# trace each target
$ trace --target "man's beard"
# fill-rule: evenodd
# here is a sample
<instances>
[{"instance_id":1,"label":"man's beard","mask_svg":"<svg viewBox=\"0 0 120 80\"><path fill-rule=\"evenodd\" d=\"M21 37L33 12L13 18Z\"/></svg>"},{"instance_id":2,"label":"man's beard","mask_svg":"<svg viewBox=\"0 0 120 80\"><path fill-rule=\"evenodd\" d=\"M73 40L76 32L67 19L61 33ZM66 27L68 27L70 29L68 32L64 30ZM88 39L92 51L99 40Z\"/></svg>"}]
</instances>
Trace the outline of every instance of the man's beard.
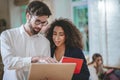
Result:
<instances>
[{"instance_id":1,"label":"man's beard","mask_svg":"<svg viewBox=\"0 0 120 80\"><path fill-rule=\"evenodd\" d=\"M39 33L39 31L35 31L31 24L29 24L29 27L32 34L34 35Z\"/></svg>"}]
</instances>

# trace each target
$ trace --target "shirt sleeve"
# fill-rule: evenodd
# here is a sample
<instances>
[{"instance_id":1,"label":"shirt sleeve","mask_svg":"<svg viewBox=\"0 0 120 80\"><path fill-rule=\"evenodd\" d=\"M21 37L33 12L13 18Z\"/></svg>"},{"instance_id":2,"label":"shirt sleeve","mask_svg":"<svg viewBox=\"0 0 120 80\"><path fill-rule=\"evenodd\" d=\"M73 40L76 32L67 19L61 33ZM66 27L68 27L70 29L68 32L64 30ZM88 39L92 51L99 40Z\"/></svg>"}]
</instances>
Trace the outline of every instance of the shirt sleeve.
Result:
<instances>
[{"instance_id":1,"label":"shirt sleeve","mask_svg":"<svg viewBox=\"0 0 120 80\"><path fill-rule=\"evenodd\" d=\"M12 41L11 43L11 38L10 38L8 33L6 32L8 31L4 31L3 33L2 31L1 38L1 54L3 63L5 67L5 68L12 69L18 69L29 66L29 65L31 62L31 57L21 57L16 55L15 52L13 45Z\"/></svg>"}]
</instances>

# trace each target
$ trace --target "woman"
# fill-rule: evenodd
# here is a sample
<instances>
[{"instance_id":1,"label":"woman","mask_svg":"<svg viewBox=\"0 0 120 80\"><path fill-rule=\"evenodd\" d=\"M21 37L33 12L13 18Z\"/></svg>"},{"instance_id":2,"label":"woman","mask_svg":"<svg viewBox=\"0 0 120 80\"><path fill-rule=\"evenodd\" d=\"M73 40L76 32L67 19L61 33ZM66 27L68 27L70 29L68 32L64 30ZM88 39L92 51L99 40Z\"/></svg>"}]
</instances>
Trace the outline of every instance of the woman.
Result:
<instances>
[{"instance_id":1,"label":"woman","mask_svg":"<svg viewBox=\"0 0 120 80\"><path fill-rule=\"evenodd\" d=\"M102 78L104 77L104 73L105 71L103 69L103 61L102 57L99 53L95 53L92 57L92 62L88 64L88 66L90 73L90 80L104 80Z\"/></svg>"},{"instance_id":2,"label":"woman","mask_svg":"<svg viewBox=\"0 0 120 80\"><path fill-rule=\"evenodd\" d=\"M55 58L57 61L61 61L63 56L76 58L83 59L84 61L81 71L79 74L74 74L72 78L72 80L89 80L89 74L90 76L89 72L86 62L86 60L82 51L83 47L82 42L82 38L81 34L74 24L70 21L67 19L56 19L50 26L49 30L47 31L47 35L46 35L51 44L51 57Z\"/></svg>"}]
</instances>

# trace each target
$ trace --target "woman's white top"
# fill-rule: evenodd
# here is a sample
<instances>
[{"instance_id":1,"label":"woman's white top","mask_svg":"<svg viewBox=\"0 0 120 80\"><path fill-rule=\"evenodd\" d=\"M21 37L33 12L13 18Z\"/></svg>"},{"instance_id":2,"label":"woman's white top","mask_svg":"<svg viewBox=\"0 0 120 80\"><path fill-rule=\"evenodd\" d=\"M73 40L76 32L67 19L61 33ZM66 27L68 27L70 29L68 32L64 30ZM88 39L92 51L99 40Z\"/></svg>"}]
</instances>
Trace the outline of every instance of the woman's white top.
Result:
<instances>
[{"instance_id":1,"label":"woman's white top","mask_svg":"<svg viewBox=\"0 0 120 80\"><path fill-rule=\"evenodd\" d=\"M96 68L95 70L94 65L89 65L88 68L90 72L90 76L89 80L99 80L98 77L97 73L96 72Z\"/></svg>"}]
</instances>

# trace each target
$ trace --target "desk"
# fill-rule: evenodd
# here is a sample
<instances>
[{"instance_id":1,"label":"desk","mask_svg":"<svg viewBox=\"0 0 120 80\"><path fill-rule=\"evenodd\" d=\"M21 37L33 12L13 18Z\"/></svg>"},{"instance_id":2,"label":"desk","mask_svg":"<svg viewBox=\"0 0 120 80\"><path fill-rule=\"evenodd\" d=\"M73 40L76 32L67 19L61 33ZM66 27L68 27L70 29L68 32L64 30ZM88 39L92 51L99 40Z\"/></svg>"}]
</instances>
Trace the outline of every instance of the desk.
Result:
<instances>
[{"instance_id":1,"label":"desk","mask_svg":"<svg viewBox=\"0 0 120 80\"><path fill-rule=\"evenodd\" d=\"M120 71L120 66L106 66L105 64L104 68L111 69L119 69Z\"/></svg>"}]
</instances>

